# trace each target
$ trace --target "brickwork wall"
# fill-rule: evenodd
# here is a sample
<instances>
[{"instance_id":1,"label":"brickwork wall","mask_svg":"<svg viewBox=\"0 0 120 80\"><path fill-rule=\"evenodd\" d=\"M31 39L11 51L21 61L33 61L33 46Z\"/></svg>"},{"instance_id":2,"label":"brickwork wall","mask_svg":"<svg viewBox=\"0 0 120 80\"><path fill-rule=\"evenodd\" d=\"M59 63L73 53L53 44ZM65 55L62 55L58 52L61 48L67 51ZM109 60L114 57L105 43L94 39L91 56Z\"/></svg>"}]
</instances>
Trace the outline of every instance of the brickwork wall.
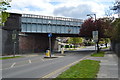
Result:
<instances>
[{"instance_id":1,"label":"brickwork wall","mask_svg":"<svg viewBox=\"0 0 120 80\"><path fill-rule=\"evenodd\" d=\"M19 43L20 53L34 53L45 52L49 47L49 39L47 35L48 34L27 34L27 36L20 36L19 39ZM55 39L55 37L52 37L52 49L54 47Z\"/></svg>"}]
</instances>

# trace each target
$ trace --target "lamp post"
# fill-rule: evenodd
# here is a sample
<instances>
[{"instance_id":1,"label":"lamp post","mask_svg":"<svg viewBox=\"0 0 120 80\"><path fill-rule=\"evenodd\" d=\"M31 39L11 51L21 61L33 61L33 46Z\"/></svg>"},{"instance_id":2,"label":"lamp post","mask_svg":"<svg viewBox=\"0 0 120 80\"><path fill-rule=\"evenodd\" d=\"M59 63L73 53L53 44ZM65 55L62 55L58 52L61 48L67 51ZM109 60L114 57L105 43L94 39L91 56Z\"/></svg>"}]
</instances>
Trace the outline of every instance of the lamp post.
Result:
<instances>
[{"instance_id":1,"label":"lamp post","mask_svg":"<svg viewBox=\"0 0 120 80\"><path fill-rule=\"evenodd\" d=\"M87 16L93 17L90 15L94 15L95 17L95 22L96 20L96 14L87 14Z\"/></svg>"},{"instance_id":2,"label":"lamp post","mask_svg":"<svg viewBox=\"0 0 120 80\"><path fill-rule=\"evenodd\" d=\"M99 38L98 33L99 35L98 26L97 28L97 32L96 30L97 34L96 37L97 35L96 45L97 43L97 52L99 52L99 47L98 42L99 44ZM95 23L96 21L96 14L87 14L87 16L93 17L91 16L94 15L95 19ZM95 24L95 26L96 26L96 25Z\"/></svg>"},{"instance_id":3,"label":"lamp post","mask_svg":"<svg viewBox=\"0 0 120 80\"><path fill-rule=\"evenodd\" d=\"M51 43L52 31L51 26L50 28L51 21L48 22L49 26L50 33L48 34L49 40L49 44L50 54L50 58L51 56L51 51L52 53L51 44L53 43Z\"/></svg>"}]
</instances>

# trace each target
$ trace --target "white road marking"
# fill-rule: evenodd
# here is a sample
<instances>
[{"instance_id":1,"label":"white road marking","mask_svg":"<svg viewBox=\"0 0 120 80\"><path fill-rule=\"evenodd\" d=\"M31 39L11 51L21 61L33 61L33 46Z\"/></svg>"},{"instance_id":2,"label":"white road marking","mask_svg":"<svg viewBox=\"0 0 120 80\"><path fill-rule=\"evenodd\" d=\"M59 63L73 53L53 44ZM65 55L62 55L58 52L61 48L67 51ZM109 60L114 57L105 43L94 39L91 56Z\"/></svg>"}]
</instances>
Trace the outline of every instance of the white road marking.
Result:
<instances>
[{"instance_id":1,"label":"white road marking","mask_svg":"<svg viewBox=\"0 0 120 80\"><path fill-rule=\"evenodd\" d=\"M43 61L45 60L41 58L42 62Z\"/></svg>"},{"instance_id":2,"label":"white road marking","mask_svg":"<svg viewBox=\"0 0 120 80\"><path fill-rule=\"evenodd\" d=\"M16 63L13 63L11 66L11 68L15 66Z\"/></svg>"},{"instance_id":3,"label":"white road marking","mask_svg":"<svg viewBox=\"0 0 120 80\"><path fill-rule=\"evenodd\" d=\"M30 59L29 62L30 63L32 63Z\"/></svg>"}]
</instances>

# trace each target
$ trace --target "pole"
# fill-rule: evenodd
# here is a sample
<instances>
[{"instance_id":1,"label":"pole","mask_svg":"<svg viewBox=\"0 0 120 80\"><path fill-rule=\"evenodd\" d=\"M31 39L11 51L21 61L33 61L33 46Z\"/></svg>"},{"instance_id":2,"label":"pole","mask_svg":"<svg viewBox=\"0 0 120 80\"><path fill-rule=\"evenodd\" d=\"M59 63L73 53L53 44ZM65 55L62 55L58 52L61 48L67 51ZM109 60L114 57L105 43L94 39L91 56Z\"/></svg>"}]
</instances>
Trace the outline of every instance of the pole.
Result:
<instances>
[{"instance_id":1,"label":"pole","mask_svg":"<svg viewBox=\"0 0 120 80\"><path fill-rule=\"evenodd\" d=\"M97 27L98 35L97 46L97 54L99 51L99 34L98 25ZM96 21L96 14L94 14L95 16L95 23Z\"/></svg>"},{"instance_id":2,"label":"pole","mask_svg":"<svg viewBox=\"0 0 120 80\"><path fill-rule=\"evenodd\" d=\"M14 52L13 57L15 57L16 49L16 42L14 42Z\"/></svg>"},{"instance_id":3,"label":"pole","mask_svg":"<svg viewBox=\"0 0 120 80\"><path fill-rule=\"evenodd\" d=\"M48 22L49 26L50 33L49 36L49 43L50 55L51 58L52 49L51 51L51 43L52 45L51 41L52 43L51 39L52 35L52 30L50 26L51 22L51 21Z\"/></svg>"},{"instance_id":4,"label":"pole","mask_svg":"<svg viewBox=\"0 0 120 80\"><path fill-rule=\"evenodd\" d=\"M51 37L49 37L49 42L50 54L50 58L51 56Z\"/></svg>"},{"instance_id":5,"label":"pole","mask_svg":"<svg viewBox=\"0 0 120 80\"><path fill-rule=\"evenodd\" d=\"M99 51L99 43L98 45L99 41L99 37L98 35L98 39L96 43L97 45L97 54ZM95 23L96 21L96 14L94 14L95 18ZM98 25L97 27L98 34L99 36ZM96 26L96 25L95 24L95 26Z\"/></svg>"},{"instance_id":6,"label":"pole","mask_svg":"<svg viewBox=\"0 0 120 80\"><path fill-rule=\"evenodd\" d=\"M96 43L97 45L97 52L99 52L99 44L98 46L99 41L99 37L98 35L98 39ZM94 15L95 19L95 23L96 21L96 14L87 14L87 16L93 17L90 15ZM98 25L97 27L98 34L99 36ZM96 51L96 47L95 45L95 49ZM96 26L96 25L95 24L95 26Z\"/></svg>"},{"instance_id":7,"label":"pole","mask_svg":"<svg viewBox=\"0 0 120 80\"><path fill-rule=\"evenodd\" d=\"M13 30L12 36L13 44L13 57L15 57L16 49L16 30Z\"/></svg>"}]
</instances>

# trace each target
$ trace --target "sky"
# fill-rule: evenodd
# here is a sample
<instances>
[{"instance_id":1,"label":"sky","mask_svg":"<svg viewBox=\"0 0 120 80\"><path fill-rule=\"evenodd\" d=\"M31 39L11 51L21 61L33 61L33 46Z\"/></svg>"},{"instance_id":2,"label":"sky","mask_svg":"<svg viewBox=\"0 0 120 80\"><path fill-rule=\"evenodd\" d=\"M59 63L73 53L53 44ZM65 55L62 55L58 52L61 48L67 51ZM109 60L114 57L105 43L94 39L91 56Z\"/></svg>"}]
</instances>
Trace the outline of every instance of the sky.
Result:
<instances>
[{"instance_id":1,"label":"sky","mask_svg":"<svg viewBox=\"0 0 120 80\"><path fill-rule=\"evenodd\" d=\"M81 19L86 19L88 18L87 14L96 14L97 18L101 18L107 15L105 15L106 11L108 13L112 13L108 11L110 6L111 7L112 7L115 1L116 0L11 0L13 1L9 4L11 4L11 8L8 9L9 12L17 13L28 14L32 14L43 15L47 16L62 17L74 18Z\"/></svg>"}]
</instances>

